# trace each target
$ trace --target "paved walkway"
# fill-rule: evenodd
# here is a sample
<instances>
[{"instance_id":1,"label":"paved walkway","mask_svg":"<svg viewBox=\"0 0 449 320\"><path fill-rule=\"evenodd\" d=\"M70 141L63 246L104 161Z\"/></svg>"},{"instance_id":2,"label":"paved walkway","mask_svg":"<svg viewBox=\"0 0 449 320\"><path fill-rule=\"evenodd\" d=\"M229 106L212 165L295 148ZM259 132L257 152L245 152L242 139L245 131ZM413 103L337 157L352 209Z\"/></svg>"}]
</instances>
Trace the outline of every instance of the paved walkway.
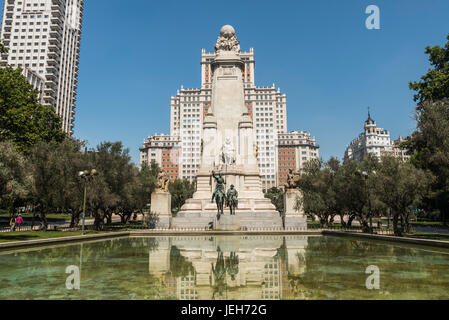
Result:
<instances>
[{"instance_id":1,"label":"paved walkway","mask_svg":"<svg viewBox=\"0 0 449 320\"><path fill-rule=\"evenodd\" d=\"M70 221L67 221L61 220L59 221L53 221L48 223L48 229L53 229L54 227L61 228L69 228L70 226ZM27 220L26 220L24 225L21 226L20 230L16 229L16 231L31 231L31 221ZM41 224L39 219L36 219L34 223L33 230L38 230L41 228ZM90 226L94 224L94 219L88 217L85 221L85 226ZM11 232L10 227L6 226L4 227L0 227L0 233L5 232ZM115 215L112 219L113 224L114 223L122 221L121 220L120 216ZM5 219L1 220L0 219L0 223L7 224L9 224L9 220L3 220ZM80 224L81 226L81 222L80 220Z\"/></svg>"}]
</instances>

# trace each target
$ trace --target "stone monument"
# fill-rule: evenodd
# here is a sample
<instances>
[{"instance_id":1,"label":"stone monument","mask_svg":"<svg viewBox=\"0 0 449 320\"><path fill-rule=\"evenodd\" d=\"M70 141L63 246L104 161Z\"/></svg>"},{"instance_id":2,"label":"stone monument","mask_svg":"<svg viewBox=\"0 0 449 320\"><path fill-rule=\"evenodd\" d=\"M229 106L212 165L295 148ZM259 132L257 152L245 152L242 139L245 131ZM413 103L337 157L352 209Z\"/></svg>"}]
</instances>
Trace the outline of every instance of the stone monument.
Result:
<instances>
[{"instance_id":1,"label":"stone monument","mask_svg":"<svg viewBox=\"0 0 449 320\"><path fill-rule=\"evenodd\" d=\"M222 27L218 40L215 46L215 55L212 65L212 98L209 113L205 114L203 125L202 156L200 168L197 174L197 189L192 199L188 199L177 216L172 221L172 228L206 228L212 223L216 226L217 205L210 202L217 182L212 177L212 172L218 173L223 177L225 186L234 185L239 192L238 201L238 207L235 211L234 221L238 221L239 229L274 228L282 228L282 221L281 217L270 200L264 197L259 169L256 154L258 150L256 146L252 119L245 105L245 99L243 82L244 64L240 56L240 44L232 26L227 25ZM224 216L229 216L229 210L224 209Z\"/></svg>"},{"instance_id":2,"label":"stone monument","mask_svg":"<svg viewBox=\"0 0 449 320\"><path fill-rule=\"evenodd\" d=\"M289 172L287 182L285 186L284 203L284 225L285 229L307 229L307 220L303 210L302 206L297 207L298 200L302 199L302 192L298 188L298 183L300 179L301 174L298 172L294 172L290 169Z\"/></svg>"},{"instance_id":3,"label":"stone monument","mask_svg":"<svg viewBox=\"0 0 449 320\"><path fill-rule=\"evenodd\" d=\"M157 225L158 228L170 228L171 220L171 195L168 188L169 182L169 177L165 171L161 171L158 175L157 187L151 196L151 209L152 213L157 214L159 219Z\"/></svg>"}]
</instances>

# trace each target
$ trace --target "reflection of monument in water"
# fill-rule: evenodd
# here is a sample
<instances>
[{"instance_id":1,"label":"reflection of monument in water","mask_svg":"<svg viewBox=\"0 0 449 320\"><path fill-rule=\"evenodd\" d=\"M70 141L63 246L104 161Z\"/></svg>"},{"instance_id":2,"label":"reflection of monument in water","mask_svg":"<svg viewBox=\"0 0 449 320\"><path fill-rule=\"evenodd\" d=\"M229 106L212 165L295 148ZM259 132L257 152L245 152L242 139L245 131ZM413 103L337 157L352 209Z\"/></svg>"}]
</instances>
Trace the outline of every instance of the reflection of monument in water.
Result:
<instances>
[{"instance_id":1,"label":"reflection of monument in water","mask_svg":"<svg viewBox=\"0 0 449 320\"><path fill-rule=\"evenodd\" d=\"M305 272L305 250L307 246L307 237L258 236L224 237L211 238L202 236L200 237L181 237L161 239L157 250L149 253L149 272L160 279L162 283L161 298L168 299L192 300L199 299L236 299L240 300L283 299L304 298L301 294L295 296L288 276L299 276Z\"/></svg>"},{"instance_id":2,"label":"reflection of monument in water","mask_svg":"<svg viewBox=\"0 0 449 320\"><path fill-rule=\"evenodd\" d=\"M201 165L197 175L197 190L192 199L188 200L176 217L172 221L172 228L205 228L213 221L217 211L216 205L210 201L215 187L212 177L212 171L219 173L225 178L227 187L233 184L239 193L239 203L236 216L226 217L220 221L223 228L227 229L226 225L233 228L282 228L282 219L269 199L264 198L259 168L257 162L257 147L253 127L253 122L245 104L243 75L244 71L244 63L240 56L240 46L232 26L227 25L221 29L219 38L215 47L215 56L212 64L212 96L211 107L203 122L203 133Z\"/></svg>"}]
</instances>

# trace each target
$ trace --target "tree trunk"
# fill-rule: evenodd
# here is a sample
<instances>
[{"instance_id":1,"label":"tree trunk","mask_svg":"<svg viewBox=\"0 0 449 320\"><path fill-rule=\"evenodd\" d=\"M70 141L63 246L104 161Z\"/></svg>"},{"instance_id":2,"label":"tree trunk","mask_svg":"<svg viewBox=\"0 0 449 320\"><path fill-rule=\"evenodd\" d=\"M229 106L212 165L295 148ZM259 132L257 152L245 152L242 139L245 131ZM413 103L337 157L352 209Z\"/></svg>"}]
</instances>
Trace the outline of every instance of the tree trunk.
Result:
<instances>
[{"instance_id":1,"label":"tree trunk","mask_svg":"<svg viewBox=\"0 0 449 320\"><path fill-rule=\"evenodd\" d=\"M413 228L410 222L410 214L408 213L404 215L404 217L403 222L404 220L404 225L403 229L406 234L410 234L413 233Z\"/></svg>"},{"instance_id":2,"label":"tree trunk","mask_svg":"<svg viewBox=\"0 0 449 320\"><path fill-rule=\"evenodd\" d=\"M354 221L355 217L354 215L350 215L348 219L347 226L349 228L353 227L352 226L352 222Z\"/></svg>"},{"instance_id":3,"label":"tree trunk","mask_svg":"<svg viewBox=\"0 0 449 320\"><path fill-rule=\"evenodd\" d=\"M319 218L320 220L320 224L321 228L327 228L328 226L328 218L326 215L325 217L321 216Z\"/></svg>"},{"instance_id":4,"label":"tree trunk","mask_svg":"<svg viewBox=\"0 0 449 320\"><path fill-rule=\"evenodd\" d=\"M102 231L104 228L104 222L105 214L103 210L101 209L99 209L96 211L94 223L96 231Z\"/></svg>"},{"instance_id":5,"label":"tree trunk","mask_svg":"<svg viewBox=\"0 0 449 320\"><path fill-rule=\"evenodd\" d=\"M366 218L364 216L364 218L360 220L360 221L362 228L362 232L365 233L371 233L371 229L369 224Z\"/></svg>"},{"instance_id":6,"label":"tree trunk","mask_svg":"<svg viewBox=\"0 0 449 320\"><path fill-rule=\"evenodd\" d=\"M394 235L397 236L401 237L403 236L402 229L401 230L398 226L399 219L398 218L398 214L394 214L393 217L393 223Z\"/></svg>"},{"instance_id":7,"label":"tree trunk","mask_svg":"<svg viewBox=\"0 0 449 320\"><path fill-rule=\"evenodd\" d=\"M346 229L347 228L347 224L344 219L344 214L339 214L340 218L340 223L342 227L342 228Z\"/></svg>"},{"instance_id":8,"label":"tree trunk","mask_svg":"<svg viewBox=\"0 0 449 320\"><path fill-rule=\"evenodd\" d=\"M76 211L73 211L72 214L70 228L74 228L79 226L80 218L80 212Z\"/></svg>"},{"instance_id":9,"label":"tree trunk","mask_svg":"<svg viewBox=\"0 0 449 320\"><path fill-rule=\"evenodd\" d=\"M106 219L106 223L109 225L113 224L112 223L112 211L111 213L108 209L106 213L105 212Z\"/></svg>"}]
</instances>

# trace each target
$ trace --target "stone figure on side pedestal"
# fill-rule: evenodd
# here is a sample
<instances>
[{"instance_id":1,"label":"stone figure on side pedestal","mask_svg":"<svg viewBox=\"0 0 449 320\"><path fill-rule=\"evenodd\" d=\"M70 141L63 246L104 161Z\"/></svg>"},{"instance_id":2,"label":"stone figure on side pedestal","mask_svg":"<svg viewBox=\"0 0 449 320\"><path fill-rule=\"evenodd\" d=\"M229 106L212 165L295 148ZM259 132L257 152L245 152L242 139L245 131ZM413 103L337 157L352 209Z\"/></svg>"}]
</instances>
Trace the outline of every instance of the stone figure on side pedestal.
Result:
<instances>
[{"instance_id":1,"label":"stone figure on side pedestal","mask_svg":"<svg viewBox=\"0 0 449 320\"><path fill-rule=\"evenodd\" d=\"M299 186L298 185L301 175L299 172L292 172L294 171L290 169L288 174L287 181L286 186L285 184L286 189L295 189Z\"/></svg>"},{"instance_id":2,"label":"stone figure on side pedestal","mask_svg":"<svg viewBox=\"0 0 449 320\"><path fill-rule=\"evenodd\" d=\"M163 192L169 192L168 185L169 187L169 182L170 182L168 174L163 170L158 174L157 181L157 187L156 191Z\"/></svg>"},{"instance_id":3,"label":"stone figure on side pedestal","mask_svg":"<svg viewBox=\"0 0 449 320\"><path fill-rule=\"evenodd\" d=\"M169 228L171 219L171 196L169 192L169 184L170 180L168 174L163 170L158 174L157 181L157 187L151 196L151 212L157 215L158 219L157 228Z\"/></svg>"},{"instance_id":4,"label":"stone figure on side pedestal","mask_svg":"<svg viewBox=\"0 0 449 320\"><path fill-rule=\"evenodd\" d=\"M296 207L297 202L301 200L303 196L302 192L298 188L299 182L301 178L301 172L293 172L293 170L289 170L287 181L285 185L286 190L284 196L284 225L285 229L307 229L307 223L302 206L299 208Z\"/></svg>"}]
</instances>

